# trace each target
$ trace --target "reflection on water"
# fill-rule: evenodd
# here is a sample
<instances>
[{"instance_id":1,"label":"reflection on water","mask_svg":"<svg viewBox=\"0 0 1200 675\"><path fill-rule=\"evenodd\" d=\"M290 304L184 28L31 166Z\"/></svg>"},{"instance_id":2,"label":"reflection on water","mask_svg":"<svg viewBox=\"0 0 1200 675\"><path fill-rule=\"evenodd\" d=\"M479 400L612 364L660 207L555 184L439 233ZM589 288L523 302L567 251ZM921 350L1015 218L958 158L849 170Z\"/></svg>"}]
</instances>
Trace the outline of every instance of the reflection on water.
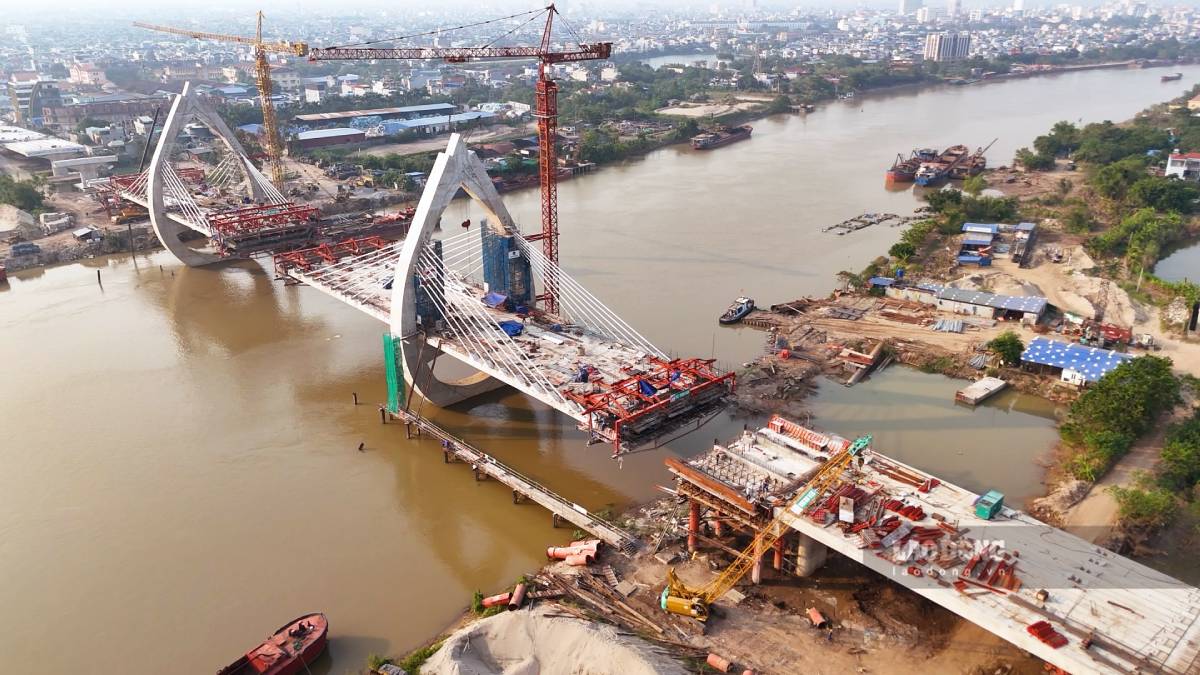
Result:
<instances>
[{"instance_id":1,"label":"reflection on water","mask_svg":"<svg viewBox=\"0 0 1200 675\"><path fill-rule=\"evenodd\" d=\"M1175 282L1188 280L1194 282L1200 281L1200 243L1195 243L1177 250L1161 260L1155 265L1154 274L1163 280Z\"/></svg>"},{"instance_id":2,"label":"reflection on water","mask_svg":"<svg viewBox=\"0 0 1200 675\"><path fill-rule=\"evenodd\" d=\"M974 409L954 403L954 394L965 382L904 367L892 367L849 389L826 380L822 383L814 404L814 423L847 437L872 433L874 449L975 491L1000 490L1015 506L1043 493L1041 482L1049 451L1058 436L1054 424L1054 406L1047 401L1012 391L1003 392Z\"/></svg>"}]
</instances>

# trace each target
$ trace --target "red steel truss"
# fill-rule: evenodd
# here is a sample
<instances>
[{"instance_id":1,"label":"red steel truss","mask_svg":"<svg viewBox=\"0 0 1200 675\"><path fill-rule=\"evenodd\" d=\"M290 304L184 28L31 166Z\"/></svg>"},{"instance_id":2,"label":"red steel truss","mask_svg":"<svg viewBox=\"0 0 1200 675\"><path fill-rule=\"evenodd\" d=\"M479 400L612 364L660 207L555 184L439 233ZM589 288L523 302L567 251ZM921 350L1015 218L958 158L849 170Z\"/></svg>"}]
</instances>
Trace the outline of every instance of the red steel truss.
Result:
<instances>
[{"instance_id":1,"label":"red steel truss","mask_svg":"<svg viewBox=\"0 0 1200 675\"><path fill-rule=\"evenodd\" d=\"M317 219L318 208L307 206L299 206L291 202L278 204L255 205L232 210L208 214L207 219L215 237L220 238L239 235L279 226L308 222Z\"/></svg>"},{"instance_id":2,"label":"red steel truss","mask_svg":"<svg viewBox=\"0 0 1200 675\"><path fill-rule=\"evenodd\" d=\"M361 238L352 238L338 243L325 243L315 246L278 254L273 257L277 278L296 281L290 274L291 270L298 269L304 273L317 267L332 264L346 257L355 256L374 250L379 250L388 247L393 243L375 235Z\"/></svg>"},{"instance_id":3,"label":"red steel truss","mask_svg":"<svg viewBox=\"0 0 1200 675\"><path fill-rule=\"evenodd\" d=\"M713 367L715 359L676 359L668 361L650 357L651 367L649 371L635 374L613 383L592 382L593 390L588 392L563 390L565 397L583 406L589 420L585 430L614 444L614 456L622 451L624 443L640 432L642 426L659 427L670 419L692 415L700 408L734 391L736 386L735 373L722 373ZM643 382L653 388L653 394L643 390Z\"/></svg>"}]
</instances>

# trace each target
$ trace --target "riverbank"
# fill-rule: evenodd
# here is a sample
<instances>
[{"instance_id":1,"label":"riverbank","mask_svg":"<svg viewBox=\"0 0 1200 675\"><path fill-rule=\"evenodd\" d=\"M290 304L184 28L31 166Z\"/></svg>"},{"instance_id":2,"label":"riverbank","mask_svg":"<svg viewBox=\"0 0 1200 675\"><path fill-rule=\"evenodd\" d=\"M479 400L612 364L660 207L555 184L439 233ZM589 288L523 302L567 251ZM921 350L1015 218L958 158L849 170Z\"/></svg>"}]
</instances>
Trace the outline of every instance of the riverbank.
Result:
<instances>
[{"instance_id":1,"label":"riverbank","mask_svg":"<svg viewBox=\"0 0 1200 675\"><path fill-rule=\"evenodd\" d=\"M762 583L726 593L716 606L719 615L703 627L690 619L661 611L657 592L670 568L688 585L702 586L728 565L743 543L731 531L704 536L704 546L690 557L684 551L688 509L668 496L633 510L621 522L646 543L643 550L630 559L602 549L593 564L577 567L554 561L507 589L492 589L501 605L468 613L441 636L401 661L410 665L420 661L423 675L456 675L479 672L507 672L516 667L537 667L543 672L640 672L649 665L653 672L708 672L701 664L735 663L728 672L776 673L810 669L856 672L923 673L935 672L1031 674L1041 672L1041 662L936 604L912 594L895 581L867 572L850 560L835 555L820 571L799 581L790 573L790 560L782 570L764 569ZM512 610L502 609L516 594L523 597ZM812 620L814 610L822 618L819 626ZM532 639L552 635L554 640Z\"/></svg>"}]
</instances>

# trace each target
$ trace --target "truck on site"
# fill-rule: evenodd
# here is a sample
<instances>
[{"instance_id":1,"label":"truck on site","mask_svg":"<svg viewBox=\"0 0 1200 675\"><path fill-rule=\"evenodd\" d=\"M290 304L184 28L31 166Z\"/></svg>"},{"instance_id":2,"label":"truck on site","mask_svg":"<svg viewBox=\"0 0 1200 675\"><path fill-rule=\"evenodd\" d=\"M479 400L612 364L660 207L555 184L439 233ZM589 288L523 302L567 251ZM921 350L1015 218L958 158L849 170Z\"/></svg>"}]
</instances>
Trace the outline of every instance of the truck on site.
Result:
<instances>
[{"instance_id":1,"label":"truck on site","mask_svg":"<svg viewBox=\"0 0 1200 675\"><path fill-rule=\"evenodd\" d=\"M676 575L674 568L668 570L667 583L660 597L660 607L667 612L692 617L704 623L709 619L711 605L737 584L753 566L787 531L788 527L784 520L785 514L789 512L796 516L802 516L817 502L819 497L839 480L844 470L870 445L872 437L868 435L858 438L843 451L829 458L804 485L799 488L789 502L777 511L773 520L759 531L753 540L723 572L703 587L693 588L686 585Z\"/></svg>"}]
</instances>

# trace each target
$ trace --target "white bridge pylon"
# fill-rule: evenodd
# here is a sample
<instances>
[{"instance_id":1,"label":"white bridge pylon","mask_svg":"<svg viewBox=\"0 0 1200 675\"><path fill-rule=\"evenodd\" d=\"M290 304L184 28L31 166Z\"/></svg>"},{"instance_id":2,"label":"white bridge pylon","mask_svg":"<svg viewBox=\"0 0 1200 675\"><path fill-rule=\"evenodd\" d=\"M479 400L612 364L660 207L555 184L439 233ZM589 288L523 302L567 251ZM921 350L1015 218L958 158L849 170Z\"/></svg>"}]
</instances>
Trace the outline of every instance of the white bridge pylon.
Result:
<instances>
[{"instance_id":1,"label":"white bridge pylon","mask_svg":"<svg viewBox=\"0 0 1200 675\"><path fill-rule=\"evenodd\" d=\"M345 255L325 247L321 263L288 268L282 276L310 285L388 324L393 335L402 338L401 353L407 387L435 405L446 406L507 384L576 419L582 427L594 429L613 424L613 414L598 422L598 408L586 400L614 383L636 381L643 399L632 406L663 411L660 418L628 426L635 434L710 404L726 392L715 388L689 402L690 386L708 381L705 376L679 368L659 349L523 238L480 161L456 133L434 165L405 240ZM528 283L515 282L505 291L527 303L537 294L533 284L552 275L559 283L559 314L523 322L529 311L497 297L485 281L489 264L494 283L498 262L505 271L521 268L527 260ZM461 187L488 214L479 224L460 233L436 237L442 214ZM476 373L459 381L443 381L434 376L433 365L441 353L469 365ZM601 436L611 441L618 433Z\"/></svg>"},{"instance_id":2,"label":"white bridge pylon","mask_svg":"<svg viewBox=\"0 0 1200 675\"><path fill-rule=\"evenodd\" d=\"M174 99L147 169L133 180L123 183L118 189L120 197L146 208L153 228L161 243L180 261L190 266L206 265L221 260L220 256L187 246L179 238L188 229L210 238L221 237L221 232L214 222L212 209L198 203L188 182L202 183L212 191L238 187L257 204L285 205L289 202L282 194L253 164L233 132L213 109L202 100L188 82ZM178 148L178 136L191 121L203 124L223 147L222 160L206 174L196 169L176 171L171 161ZM198 180L190 179L199 173Z\"/></svg>"}]
</instances>

